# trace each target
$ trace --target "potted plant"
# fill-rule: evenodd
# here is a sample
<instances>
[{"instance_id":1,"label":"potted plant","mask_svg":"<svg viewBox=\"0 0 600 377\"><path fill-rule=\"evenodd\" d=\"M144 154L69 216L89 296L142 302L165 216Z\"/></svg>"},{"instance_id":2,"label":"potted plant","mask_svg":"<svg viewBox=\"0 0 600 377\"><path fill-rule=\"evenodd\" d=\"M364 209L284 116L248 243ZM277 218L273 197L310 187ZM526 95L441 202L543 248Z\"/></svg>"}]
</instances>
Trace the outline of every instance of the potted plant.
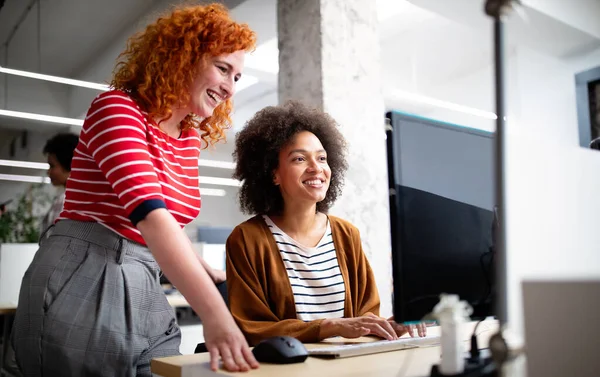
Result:
<instances>
[{"instance_id":1,"label":"potted plant","mask_svg":"<svg viewBox=\"0 0 600 377\"><path fill-rule=\"evenodd\" d=\"M29 187L17 201L9 204L0 216L0 307L16 307L22 278L25 271L31 262L38 247L37 243L40 235L40 222L50 203L50 196L42 184L36 184Z\"/></svg>"}]
</instances>

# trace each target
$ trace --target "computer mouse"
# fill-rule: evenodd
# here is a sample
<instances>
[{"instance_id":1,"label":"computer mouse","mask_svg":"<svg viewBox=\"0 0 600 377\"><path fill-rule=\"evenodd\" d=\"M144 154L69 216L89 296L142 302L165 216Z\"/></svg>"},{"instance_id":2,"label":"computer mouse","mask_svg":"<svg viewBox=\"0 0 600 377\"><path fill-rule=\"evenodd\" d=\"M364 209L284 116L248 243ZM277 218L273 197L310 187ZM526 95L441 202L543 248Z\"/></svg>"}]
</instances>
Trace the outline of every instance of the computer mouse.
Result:
<instances>
[{"instance_id":1,"label":"computer mouse","mask_svg":"<svg viewBox=\"0 0 600 377\"><path fill-rule=\"evenodd\" d=\"M252 351L257 361L261 362L277 364L287 364L304 362L308 356L308 352L302 343L295 338L287 336L277 336L275 337L267 338L257 344Z\"/></svg>"}]
</instances>

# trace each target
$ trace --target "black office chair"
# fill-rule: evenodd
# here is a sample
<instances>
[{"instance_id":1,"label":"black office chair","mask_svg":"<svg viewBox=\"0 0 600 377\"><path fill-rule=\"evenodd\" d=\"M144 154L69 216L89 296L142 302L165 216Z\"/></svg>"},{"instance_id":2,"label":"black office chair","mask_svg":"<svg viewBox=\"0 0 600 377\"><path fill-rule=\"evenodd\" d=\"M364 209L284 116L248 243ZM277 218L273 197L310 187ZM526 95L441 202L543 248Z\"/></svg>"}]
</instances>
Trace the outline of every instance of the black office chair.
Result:
<instances>
[{"instance_id":1,"label":"black office chair","mask_svg":"<svg viewBox=\"0 0 600 377\"><path fill-rule=\"evenodd\" d=\"M227 290L226 282L223 282L216 284L216 286L227 306L229 309L229 304ZM198 343L195 349L194 353L203 353L208 352L208 350L205 343Z\"/></svg>"}]
</instances>

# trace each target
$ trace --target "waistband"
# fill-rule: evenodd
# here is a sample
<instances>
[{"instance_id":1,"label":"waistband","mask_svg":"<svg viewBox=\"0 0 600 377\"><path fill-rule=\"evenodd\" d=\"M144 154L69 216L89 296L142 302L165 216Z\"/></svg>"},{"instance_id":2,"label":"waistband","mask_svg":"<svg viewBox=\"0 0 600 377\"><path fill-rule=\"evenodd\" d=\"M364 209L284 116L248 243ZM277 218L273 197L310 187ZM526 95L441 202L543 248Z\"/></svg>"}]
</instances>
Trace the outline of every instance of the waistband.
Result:
<instances>
[{"instance_id":1,"label":"waistband","mask_svg":"<svg viewBox=\"0 0 600 377\"><path fill-rule=\"evenodd\" d=\"M85 241L116 252L117 256L117 260L120 264L126 255L134 258L140 260L154 264L158 269L158 266L150 250L145 246L125 238L102 225L96 222L84 222L72 220L60 220L46 232L48 232L47 237L60 236L69 237Z\"/></svg>"}]
</instances>

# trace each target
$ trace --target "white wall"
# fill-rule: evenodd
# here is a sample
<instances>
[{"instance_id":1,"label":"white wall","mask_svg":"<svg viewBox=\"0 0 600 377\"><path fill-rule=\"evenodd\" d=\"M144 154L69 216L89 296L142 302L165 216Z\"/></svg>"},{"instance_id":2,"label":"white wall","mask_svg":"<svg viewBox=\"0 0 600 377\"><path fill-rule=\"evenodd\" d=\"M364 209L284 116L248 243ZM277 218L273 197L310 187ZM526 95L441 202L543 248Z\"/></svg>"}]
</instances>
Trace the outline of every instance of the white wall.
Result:
<instances>
[{"instance_id":1,"label":"white wall","mask_svg":"<svg viewBox=\"0 0 600 377\"><path fill-rule=\"evenodd\" d=\"M573 0L566 2L563 0L521 0L524 5L546 14L578 29L594 36L600 39L600 23L597 21L600 14L600 2L596 0Z\"/></svg>"},{"instance_id":2,"label":"white wall","mask_svg":"<svg viewBox=\"0 0 600 377\"><path fill-rule=\"evenodd\" d=\"M523 333L521 285L522 280L577 280L600 279L600 254L598 250L598 214L600 210L600 198L597 191L600 186L600 152L569 145L559 140L546 139L542 142L537 134L522 130L509 133L507 155L507 254L509 327L517 336ZM585 308L573 308L573 310L585 310Z\"/></svg>"},{"instance_id":3,"label":"white wall","mask_svg":"<svg viewBox=\"0 0 600 377\"><path fill-rule=\"evenodd\" d=\"M600 153L579 147L575 89L575 74L600 65L600 48L567 58L548 56L525 47L510 47L506 64L507 84L508 139L506 188L507 192L509 315L510 328L520 337L523 330L520 283L525 279L581 279L600 278L600 255L597 251L597 215L600 210L600 197L597 192L600 184ZM429 90L426 94L435 98L488 111L494 111L493 65L488 66ZM456 112L424 106L413 106L418 115L491 131L495 129L495 121Z\"/></svg>"},{"instance_id":4,"label":"white wall","mask_svg":"<svg viewBox=\"0 0 600 377\"><path fill-rule=\"evenodd\" d=\"M567 61L542 55L526 48L520 48L517 55L517 62L515 75L519 86L517 90L519 103L519 110L512 126L529 130L545 139L553 138L575 146L578 142L578 133L575 92L575 75L579 70ZM589 61L589 65L600 64L598 61L594 62Z\"/></svg>"},{"instance_id":5,"label":"white wall","mask_svg":"<svg viewBox=\"0 0 600 377\"><path fill-rule=\"evenodd\" d=\"M596 189L600 186L600 153L579 147L574 74L600 65L600 48L569 60L544 56L531 50L520 48L517 55L516 74L520 107L516 117L509 125L509 138L507 142L507 236L509 291L509 324L518 335L522 333L521 281L525 279L575 279L600 278L600 255L597 251L597 215L600 208L600 198Z\"/></svg>"}]
</instances>

